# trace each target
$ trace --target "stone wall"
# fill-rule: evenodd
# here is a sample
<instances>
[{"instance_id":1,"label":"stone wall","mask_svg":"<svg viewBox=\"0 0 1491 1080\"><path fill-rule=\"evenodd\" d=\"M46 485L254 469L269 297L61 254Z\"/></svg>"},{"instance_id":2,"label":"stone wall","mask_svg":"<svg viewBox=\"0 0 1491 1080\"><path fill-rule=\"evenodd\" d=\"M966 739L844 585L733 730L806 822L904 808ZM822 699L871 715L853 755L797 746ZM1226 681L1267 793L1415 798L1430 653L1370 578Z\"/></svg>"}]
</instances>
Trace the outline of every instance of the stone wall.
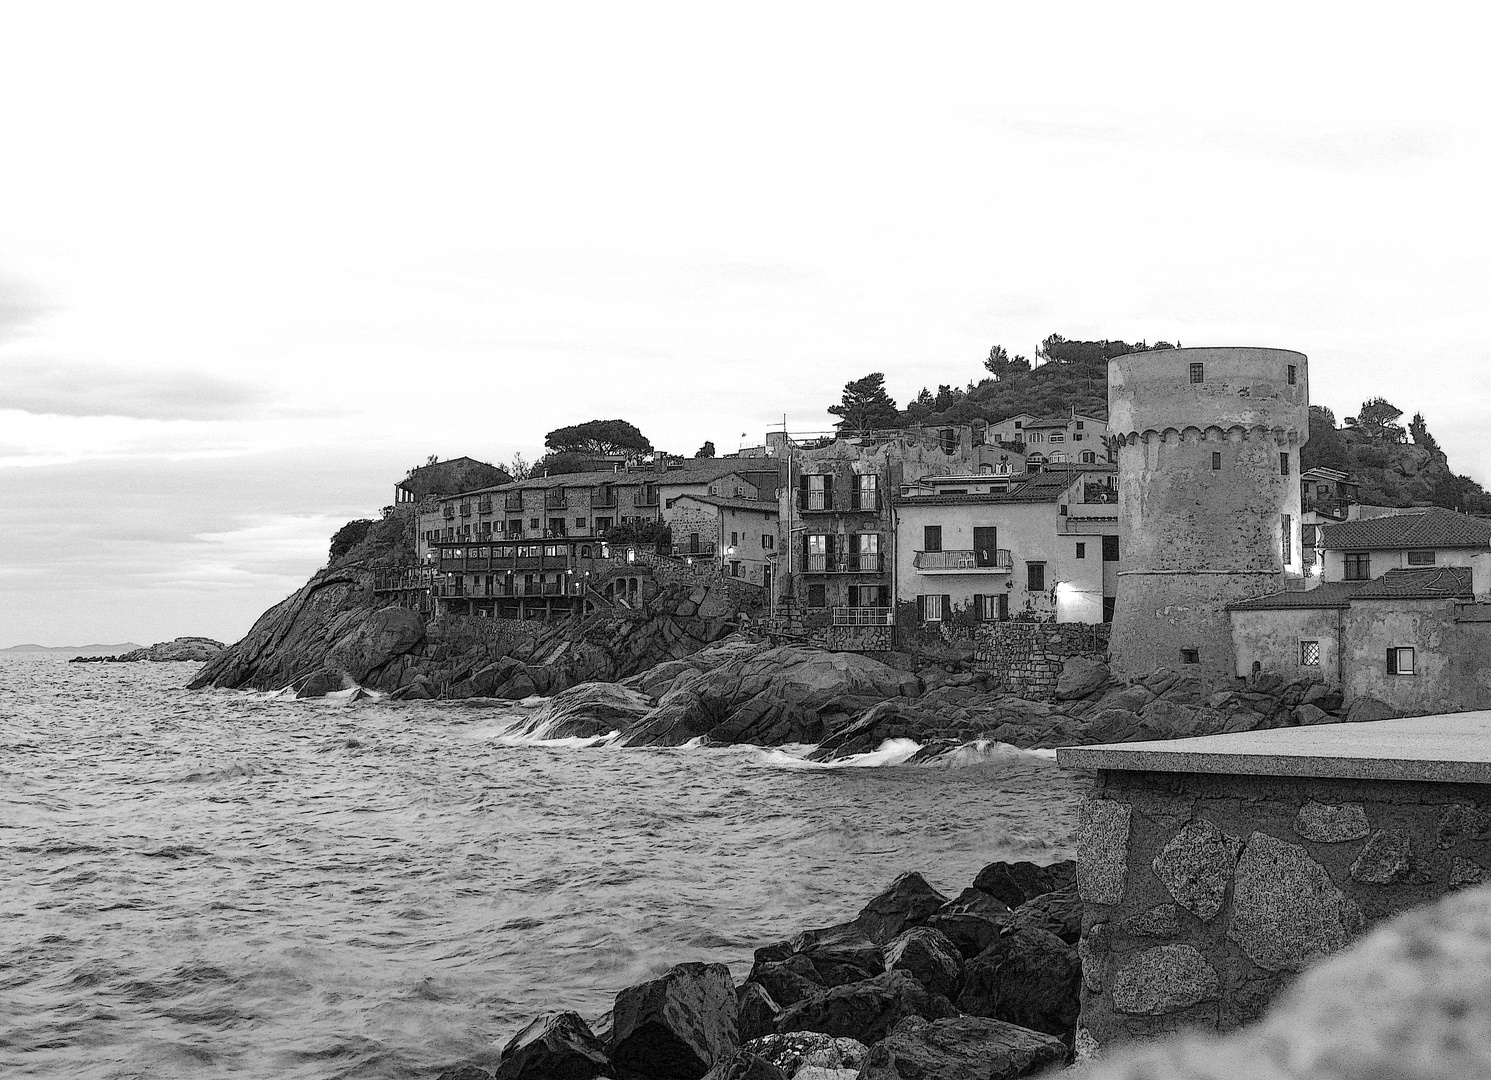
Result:
<instances>
[{"instance_id":1,"label":"stone wall","mask_svg":"<svg viewBox=\"0 0 1491 1080\"><path fill-rule=\"evenodd\" d=\"M1108 655L1109 625L1103 624L1010 621L978 623L974 630L975 666L978 670L997 677L1000 689L1033 700L1052 699L1064 662L1071 657L1079 657L1105 663Z\"/></svg>"},{"instance_id":2,"label":"stone wall","mask_svg":"<svg viewBox=\"0 0 1491 1080\"><path fill-rule=\"evenodd\" d=\"M1090 1050L1185 1028L1224 1031L1252 1022L1305 965L1348 944L1365 926L1462 886L1491 879L1491 786L1407 781L1377 781L1102 771L1084 808L1079 829L1078 888L1085 907L1082 940L1083 980L1079 1047Z\"/></svg>"}]
</instances>

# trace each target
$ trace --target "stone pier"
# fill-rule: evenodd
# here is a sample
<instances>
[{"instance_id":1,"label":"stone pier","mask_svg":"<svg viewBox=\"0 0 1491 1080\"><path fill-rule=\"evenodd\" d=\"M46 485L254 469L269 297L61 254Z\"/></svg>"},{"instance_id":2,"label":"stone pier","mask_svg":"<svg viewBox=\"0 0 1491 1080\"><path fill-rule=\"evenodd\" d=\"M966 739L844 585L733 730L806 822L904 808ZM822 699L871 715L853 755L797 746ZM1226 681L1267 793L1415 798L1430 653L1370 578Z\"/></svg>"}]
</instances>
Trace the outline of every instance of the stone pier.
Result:
<instances>
[{"instance_id":1,"label":"stone pier","mask_svg":"<svg viewBox=\"0 0 1491 1080\"><path fill-rule=\"evenodd\" d=\"M1303 968L1342 948L1375 922L1491 876L1491 711L1365 723L1279 729L1170 741L1060 749L1058 763L1097 774L1081 816L1077 878L1085 910L1081 945L1084 977L1078 1047L1086 1051L1183 1029L1226 1031L1251 1023Z\"/></svg>"}]
</instances>

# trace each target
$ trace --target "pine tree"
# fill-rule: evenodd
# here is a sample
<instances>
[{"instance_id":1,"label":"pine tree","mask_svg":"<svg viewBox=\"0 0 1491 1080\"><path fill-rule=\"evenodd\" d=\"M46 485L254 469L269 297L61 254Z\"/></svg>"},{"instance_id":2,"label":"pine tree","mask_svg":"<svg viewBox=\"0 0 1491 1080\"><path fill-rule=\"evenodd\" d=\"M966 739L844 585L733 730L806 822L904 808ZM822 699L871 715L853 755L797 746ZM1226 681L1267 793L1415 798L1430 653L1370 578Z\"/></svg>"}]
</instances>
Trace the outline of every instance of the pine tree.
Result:
<instances>
[{"instance_id":1,"label":"pine tree","mask_svg":"<svg viewBox=\"0 0 1491 1080\"><path fill-rule=\"evenodd\" d=\"M884 373L873 373L862 378L845 383L841 404L828 407L828 412L841 418L838 427L841 431L865 432L879 428L891 428L899 426L900 420L895 401L884 391Z\"/></svg>"}]
</instances>

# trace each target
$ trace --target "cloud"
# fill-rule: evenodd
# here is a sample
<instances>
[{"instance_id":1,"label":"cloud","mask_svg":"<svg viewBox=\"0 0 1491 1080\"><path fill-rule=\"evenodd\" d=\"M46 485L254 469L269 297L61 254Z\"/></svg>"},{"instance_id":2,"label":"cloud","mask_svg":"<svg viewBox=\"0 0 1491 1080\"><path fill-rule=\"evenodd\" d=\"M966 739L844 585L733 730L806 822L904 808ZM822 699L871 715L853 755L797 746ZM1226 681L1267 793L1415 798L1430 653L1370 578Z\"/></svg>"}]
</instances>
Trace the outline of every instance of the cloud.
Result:
<instances>
[{"instance_id":1,"label":"cloud","mask_svg":"<svg viewBox=\"0 0 1491 1080\"><path fill-rule=\"evenodd\" d=\"M39 288L18 277L0 273L0 341L15 337L22 330L41 316L53 310L53 306Z\"/></svg>"},{"instance_id":2,"label":"cloud","mask_svg":"<svg viewBox=\"0 0 1491 1080\"><path fill-rule=\"evenodd\" d=\"M216 420L249 418L261 414L272 398L266 389L249 383L196 372L176 370L137 371L93 363L40 360L0 360L0 409L12 409L30 413L79 417L114 416L137 419L178 420Z\"/></svg>"},{"instance_id":3,"label":"cloud","mask_svg":"<svg viewBox=\"0 0 1491 1080\"><path fill-rule=\"evenodd\" d=\"M1307 134L1282 134L1255 132L1236 132L1220 136L1216 141L1229 145L1256 150L1307 165L1320 165L1351 170L1391 167L1411 162L1431 160L1447 152L1455 141L1449 133L1425 128L1388 127L1384 128L1320 132Z\"/></svg>"}]
</instances>

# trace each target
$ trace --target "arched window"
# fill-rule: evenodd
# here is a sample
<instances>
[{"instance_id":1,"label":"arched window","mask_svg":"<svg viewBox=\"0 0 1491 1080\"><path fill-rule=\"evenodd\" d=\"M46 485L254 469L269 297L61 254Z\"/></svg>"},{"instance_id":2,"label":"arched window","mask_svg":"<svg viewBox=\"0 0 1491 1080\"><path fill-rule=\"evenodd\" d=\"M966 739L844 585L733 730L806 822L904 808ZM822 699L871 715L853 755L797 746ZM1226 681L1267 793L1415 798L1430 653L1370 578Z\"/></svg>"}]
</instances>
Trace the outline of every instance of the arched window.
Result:
<instances>
[{"instance_id":1,"label":"arched window","mask_svg":"<svg viewBox=\"0 0 1491 1080\"><path fill-rule=\"evenodd\" d=\"M1087 464L1092 464L1096 462L1095 452L1091 451L1083 451L1081 455L1081 462Z\"/></svg>"}]
</instances>

